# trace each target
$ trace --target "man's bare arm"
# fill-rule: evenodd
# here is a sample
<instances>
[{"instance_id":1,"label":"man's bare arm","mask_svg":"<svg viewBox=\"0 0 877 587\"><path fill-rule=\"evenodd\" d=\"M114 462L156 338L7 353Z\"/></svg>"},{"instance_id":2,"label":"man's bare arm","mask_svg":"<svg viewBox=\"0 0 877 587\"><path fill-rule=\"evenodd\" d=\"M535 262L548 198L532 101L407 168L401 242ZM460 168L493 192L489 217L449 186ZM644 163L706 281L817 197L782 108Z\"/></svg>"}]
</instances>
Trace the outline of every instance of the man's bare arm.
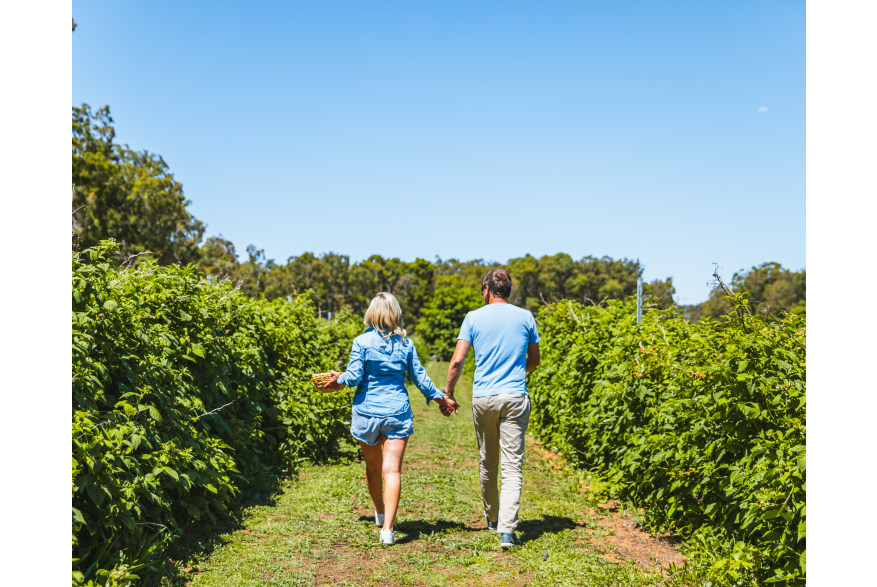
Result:
<instances>
[{"instance_id":1,"label":"man's bare arm","mask_svg":"<svg viewBox=\"0 0 877 587\"><path fill-rule=\"evenodd\" d=\"M539 343L528 344L526 366L525 368L527 373L528 373L537 367L540 363L540 358Z\"/></svg>"},{"instance_id":2,"label":"man's bare arm","mask_svg":"<svg viewBox=\"0 0 877 587\"><path fill-rule=\"evenodd\" d=\"M445 394L453 398L455 386L461 375L466 355L471 347L470 343L459 339L456 344L455 350L450 362L447 377L445 389Z\"/></svg>"}]
</instances>

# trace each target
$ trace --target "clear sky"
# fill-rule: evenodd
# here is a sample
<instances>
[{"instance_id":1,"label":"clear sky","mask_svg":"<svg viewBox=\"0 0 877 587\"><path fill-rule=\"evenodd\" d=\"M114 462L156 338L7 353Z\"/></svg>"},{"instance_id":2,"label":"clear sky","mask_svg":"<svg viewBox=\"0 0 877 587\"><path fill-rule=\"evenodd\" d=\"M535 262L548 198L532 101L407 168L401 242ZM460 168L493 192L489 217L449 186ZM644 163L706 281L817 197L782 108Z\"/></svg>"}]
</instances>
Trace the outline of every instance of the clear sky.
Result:
<instances>
[{"instance_id":1,"label":"clear sky","mask_svg":"<svg viewBox=\"0 0 877 587\"><path fill-rule=\"evenodd\" d=\"M110 105L119 141L163 155L191 201L191 213L207 224L207 236L223 234L245 258L247 245L255 244L278 262L306 251L344 253L354 262L375 254L412 260L416 257L498 260L565 252L577 258L589 255L641 260L647 280L673 276L679 302L696 303L706 298L713 261L726 273L773 260L795 270L805 268L805 3L799 1L719 2L376 2L121 2L74 0L72 104Z\"/></svg>"}]
</instances>

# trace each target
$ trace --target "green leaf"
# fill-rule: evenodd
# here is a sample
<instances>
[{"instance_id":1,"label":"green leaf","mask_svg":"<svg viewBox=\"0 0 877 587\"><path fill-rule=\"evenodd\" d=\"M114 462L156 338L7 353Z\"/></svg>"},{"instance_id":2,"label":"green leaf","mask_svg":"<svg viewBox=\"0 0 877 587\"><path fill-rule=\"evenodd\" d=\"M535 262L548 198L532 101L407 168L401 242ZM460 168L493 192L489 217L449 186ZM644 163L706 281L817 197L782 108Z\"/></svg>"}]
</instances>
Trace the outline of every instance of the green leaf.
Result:
<instances>
[{"instance_id":1,"label":"green leaf","mask_svg":"<svg viewBox=\"0 0 877 587\"><path fill-rule=\"evenodd\" d=\"M157 421L161 421L162 419L160 412L153 406L149 405L151 406L148 406L149 413L152 418Z\"/></svg>"},{"instance_id":2,"label":"green leaf","mask_svg":"<svg viewBox=\"0 0 877 587\"><path fill-rule=\"evenodd\" d=\"M76 522L83 524L86 524L86 522L81 512L81 511L76 508L72 508L73 521Z\"/></svg>"},{"instance_id":3,"label":"green leaf","mask_svg":"<svg viewBox=\"0 0 877 587\"><path fill-rule=\"evenodd\" d=\"M103 502L106 494L102 489L97 487L93 484L89 484L87 488L87 492L89 496L97 507L99 508Z\"/></svg>"},{"instance_id":4,"label":"green leaf","mask_svg":"<svg viewBox=\"0 0 877 587\"><path fill-rule=\"evenodd\" d=\"M108 300L103 304L103 308L109 311L112 311L117 309L118 308L118 304L116 301L112 300Z\"/></svg>"}]
</instances>

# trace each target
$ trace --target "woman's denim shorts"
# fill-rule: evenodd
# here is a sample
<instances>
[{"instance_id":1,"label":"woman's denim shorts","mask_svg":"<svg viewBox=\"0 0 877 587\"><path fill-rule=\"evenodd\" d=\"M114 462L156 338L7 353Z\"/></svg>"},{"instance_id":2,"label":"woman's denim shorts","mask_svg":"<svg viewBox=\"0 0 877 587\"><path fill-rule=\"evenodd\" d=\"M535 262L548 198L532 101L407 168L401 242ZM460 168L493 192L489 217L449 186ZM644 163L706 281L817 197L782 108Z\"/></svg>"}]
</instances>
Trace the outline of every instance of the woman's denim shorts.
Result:
<instances>
[{"instance_id":1,"label":"woman's denim shorts","mask_svg":"<svg viewBox=\"0 0 877 587\"><path fill-rule=\"evenodd\" d=\"M414 433L413 420L413 415L410 410L406 413L394 416L374 417L360 414L357 410L353 408L352 413L350 432L354 438L370 445L377 445L380 435L385 435L391 439L397 439L409 437Z\"/></svg>"}]
</instances>

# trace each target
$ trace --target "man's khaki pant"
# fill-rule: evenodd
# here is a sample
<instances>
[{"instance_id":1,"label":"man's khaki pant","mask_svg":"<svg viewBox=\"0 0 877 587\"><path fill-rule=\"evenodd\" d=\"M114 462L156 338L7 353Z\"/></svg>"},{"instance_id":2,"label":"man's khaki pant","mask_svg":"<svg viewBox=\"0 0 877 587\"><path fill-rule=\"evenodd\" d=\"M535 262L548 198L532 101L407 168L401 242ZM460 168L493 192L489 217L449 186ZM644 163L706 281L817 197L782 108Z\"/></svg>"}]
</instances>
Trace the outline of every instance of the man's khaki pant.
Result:
<instances>
[{"instance_id":1,"label":"man's khaki pant","mask_svg":"<svg viewBox=\"0 0 877 587\"><path fill-rule=\"evenodd\" d=\"M474 398L472 404L474 424L480 455L480 481L486 517L492 521L497 521L497 532L510 534L517 527L522 484L522 472L526 430L528 426L531 406L529 396L520 394L502 394L493 396ZM498 467L501 453L502 494L498 495Z\"/></svg>"}]
</instances>

